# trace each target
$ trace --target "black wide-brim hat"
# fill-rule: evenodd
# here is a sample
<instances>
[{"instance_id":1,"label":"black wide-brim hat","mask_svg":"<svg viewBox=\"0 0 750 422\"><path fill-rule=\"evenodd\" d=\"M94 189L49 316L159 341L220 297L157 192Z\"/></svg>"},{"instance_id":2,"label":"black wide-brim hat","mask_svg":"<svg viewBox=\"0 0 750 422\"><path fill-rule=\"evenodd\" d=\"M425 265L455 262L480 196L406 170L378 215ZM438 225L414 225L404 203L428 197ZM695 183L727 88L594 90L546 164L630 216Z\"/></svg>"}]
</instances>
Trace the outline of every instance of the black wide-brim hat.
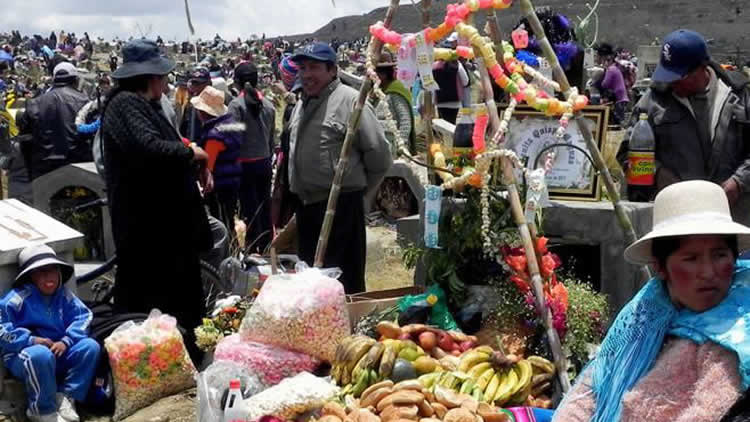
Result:
<instances>
[{"instance_id":1,"label":"black wide-brim hat","mask_svg":"<svg viewBox=\"0 0 750 422\"><path fill-rule=\"evenodd\" d=\"M154 41L145 39L140 39L129 42L122 49L123 59L123 63L111 76L115 79L124 79L142 75L156 75L161 76L169 74L176 66L175 61L162 55L157 45Z\"/></svg>"}]
</instances>

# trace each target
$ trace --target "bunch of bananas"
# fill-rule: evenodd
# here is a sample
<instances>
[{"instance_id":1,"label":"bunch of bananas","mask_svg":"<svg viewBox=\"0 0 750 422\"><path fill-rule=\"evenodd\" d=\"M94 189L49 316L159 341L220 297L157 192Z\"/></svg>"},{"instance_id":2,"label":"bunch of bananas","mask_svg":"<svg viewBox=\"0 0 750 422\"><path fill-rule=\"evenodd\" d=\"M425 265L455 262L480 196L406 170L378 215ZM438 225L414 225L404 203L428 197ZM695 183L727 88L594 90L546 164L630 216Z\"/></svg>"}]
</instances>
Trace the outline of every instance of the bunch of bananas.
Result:
<instances>
[{"instance_id":1,"label":"bunch of bananas","mask_svg":"<svg viewBox=\"0 0 750 422\"><path fill-rule=\"evenodd\" d=\"M502 406L508 404L523 404L530 395L535 397L550 388L555 372L555 366L548 360L535 355L506 367L501 367L495 364L492 359L494 351L489 346L480 346L464 354L461 359L457 371L427 374L418 378L425 388L433 389L437 386L445 387L461 394L467 394L479 401Z\"/></svg>"},{"instance_id":2,"label":"bunch of bananas","mask_svg":"<svg viewBox=\"0 0 750 422\"><path fill-rule=\"evenodd\" d=\"M425 356L425 352L412 342L396 340L386 340L378 342L369 337L361 335L353 335L345 338L337 345L331 371L331 375L338 385L344 386L342 392L357 397L369 386L389 378L393 372L398 357L410 362L421 357Z\"/></svg>"}]
</instances>

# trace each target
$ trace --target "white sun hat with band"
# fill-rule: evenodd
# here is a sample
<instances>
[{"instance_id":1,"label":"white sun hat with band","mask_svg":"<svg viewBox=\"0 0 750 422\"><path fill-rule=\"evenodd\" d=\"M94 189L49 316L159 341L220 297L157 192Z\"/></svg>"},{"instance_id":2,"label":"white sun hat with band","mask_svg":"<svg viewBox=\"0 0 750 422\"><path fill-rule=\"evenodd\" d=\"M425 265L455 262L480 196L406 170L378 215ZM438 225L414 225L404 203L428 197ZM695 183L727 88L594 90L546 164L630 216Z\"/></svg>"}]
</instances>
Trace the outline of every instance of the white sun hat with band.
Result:
<instances>
[{"instance_id":1,"label":"white sun hat with band","mask_svg":"<svg viewBox=\"0 0 750 422\"><path fill-rule=\"evenodd\" d=\"M28 246L20 252L18 257L19 271L12 287L16 287L28 280L30 273L36 269L50 265L58 265L61 272L61 284L64 284L73 275L74 271L73 267L69 264L59 259L53 249L48 246L43 244Z\"/></svg>"},{"instance_id":2,"label":"white sun hat with band","mask_svg":"<svg viewBox=\"0 0 750 422\"><path fill-rule=\"evenodd\" d=\"M662 190L656 197L653 210L653 230L644 236L625 250L625 258L630 262L636 264L652 264L656 262L652 252L652 241L657 238L693 235L737 235L739 253L750 249L750 228L733 221L725 192L719 185L705 181L687 181L671 185Z\"/></svg>"}]
</instances>

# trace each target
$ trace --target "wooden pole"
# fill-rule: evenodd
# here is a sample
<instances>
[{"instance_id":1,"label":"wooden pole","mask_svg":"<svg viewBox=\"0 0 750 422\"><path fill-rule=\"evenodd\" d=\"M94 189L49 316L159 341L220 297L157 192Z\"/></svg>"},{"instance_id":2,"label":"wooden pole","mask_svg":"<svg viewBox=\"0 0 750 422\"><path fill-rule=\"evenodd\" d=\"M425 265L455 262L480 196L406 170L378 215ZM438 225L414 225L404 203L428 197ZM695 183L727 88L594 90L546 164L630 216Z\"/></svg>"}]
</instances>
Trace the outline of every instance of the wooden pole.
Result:
<instances>
[{"instance_id":1,"label":"wooden pole","mask_svg":"<svg viewBox=\"0 0 750 422\"><path fill-rule=\"evenodd\" d=\"M337 201L340 193L343 176L349 160L349 152L360 123L361 114L372 88L372 81L369 77L364 80L359 92L358 100L348 122L346 133L328 200L327 207L316 250L314 266L319 268L324 265L324 260L335 215ZM374 63L378 62L383 44L378 38L372 37L370 54ZM393 17L399 5L399 0L391 0L383 23L386 28L390 27Z\"/></svg>"},{"instance_id":2,"label":"wooden pole","mask_svg":"<svg viewBox=\"0 0 750 422\"><path fill-rule=\"evenodd\" d=\"M582 113L578 111L574 118L583 136L595 166L602 178L614 208L615 214L629 244L635 243L637 237L631 221L622 205L619 192L595 142L591 131ZM527 18L546 58L552 67L554 76L564 94L568 95L571 88L568 80L550 43L536 14L531 0L520 0L523 15ZM647 278L652 278L648 266L643 266L642 271Z\"/></svg>"}]
</instances>

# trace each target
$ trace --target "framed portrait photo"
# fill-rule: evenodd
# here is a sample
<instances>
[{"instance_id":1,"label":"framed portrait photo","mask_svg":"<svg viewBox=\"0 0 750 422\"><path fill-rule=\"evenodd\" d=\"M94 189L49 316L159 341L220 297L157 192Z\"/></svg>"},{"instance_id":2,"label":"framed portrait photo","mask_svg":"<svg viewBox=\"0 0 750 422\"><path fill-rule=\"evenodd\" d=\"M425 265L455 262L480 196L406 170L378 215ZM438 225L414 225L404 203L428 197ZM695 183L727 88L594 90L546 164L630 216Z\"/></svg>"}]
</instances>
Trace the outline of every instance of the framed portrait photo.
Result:
<instances>
[{"instance_id":1,"label":"framed portrait photo","mask_svg":"<svg viewBox=\"0 0 750 422\"><path fill-rule=\"evenodd\" d=\"M601 179L589 158L588 148L577 123L571 120L562 139L555 136L559 126L559 117L550 117L529 107L517 107L513 114L506 137L506 146L514 151L530 170L544 166L548 151L554 151L554 163L545 177L550 199L590 201L600 201ZM609 111L607 106L588 106L583 111L583 117L589 121L588 125L598 148L601 150L606 140ZM501 117L504 110L502 105L499 110Z\"/></svg>"}]
</instances>

